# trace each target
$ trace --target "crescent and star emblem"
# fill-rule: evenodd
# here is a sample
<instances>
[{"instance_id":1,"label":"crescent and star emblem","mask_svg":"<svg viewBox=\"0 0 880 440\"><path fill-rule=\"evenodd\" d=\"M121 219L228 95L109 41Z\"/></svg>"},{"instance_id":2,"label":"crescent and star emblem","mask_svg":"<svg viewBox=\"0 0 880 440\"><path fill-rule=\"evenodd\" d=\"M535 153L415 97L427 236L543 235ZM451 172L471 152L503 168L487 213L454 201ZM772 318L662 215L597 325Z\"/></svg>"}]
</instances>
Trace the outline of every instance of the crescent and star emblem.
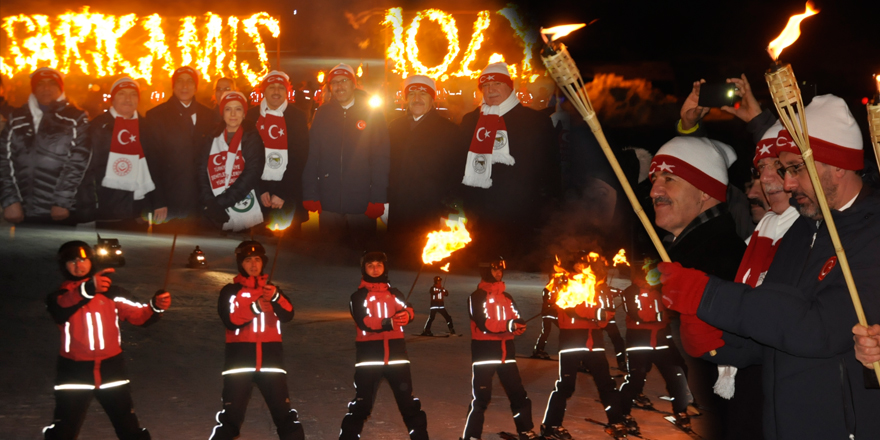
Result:
<instances>
[{"instance_id":1,"label":"crescent and star emblem","mask_svg":"<svg viewBox=\"0 0 880 440\"><path fill-rule=\"evenodd\" d=\"M272 125L268 128L267 132L270 138L274 140L279 138L283 134L283 130L278 130L278 134L277 135L273 135L273 128L278 129L277 125Z\"/></svg>"},{"instance_id":2,"label":"crescent and star emblem","mask_svg":"<svg viewBox=\"0 0 880 440\"><path fill-rule=\"evenodd\" d=\"M481 127L477 130L476 134L476 138L478 142L482 142L489 137L489 132L485 127ZM481 136L481 132L485 133Z\"/></svg>"},{"instance_id":3,"label":"crescent and star emblem","mask_svg":"<svg viewBox=\"0 0 880 440\"><path fill-rule=\"evenodd\" d=\"M212 160L213 164L216 166L221 166L222 164L223 163L219 163L222 161L221 154L216 154Z\"/></svg>"},{"instance_id":4,"label":"crescent and star emblem","mask_svg":"<svg viewBox=\"0 0 880 440\"><path fill-rule=\"evenodd\" d=\"M136 136L132 135L131 134L128 129L123 129L118 133L117 137L117 141L122 145L127 145L132 142L136 141ZM127 133L128 135L128 141L123 141L123 133Z\"/></svg>"}]
</instances>

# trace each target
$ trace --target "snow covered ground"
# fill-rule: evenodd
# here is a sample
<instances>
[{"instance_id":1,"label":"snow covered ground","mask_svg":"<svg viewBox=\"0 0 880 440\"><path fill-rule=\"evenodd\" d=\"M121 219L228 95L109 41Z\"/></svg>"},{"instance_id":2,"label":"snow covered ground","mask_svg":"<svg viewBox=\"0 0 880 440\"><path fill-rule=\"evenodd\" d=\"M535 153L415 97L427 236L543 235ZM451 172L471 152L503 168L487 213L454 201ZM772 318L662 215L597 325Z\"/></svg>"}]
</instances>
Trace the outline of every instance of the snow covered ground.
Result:
<instances>
[{"instance_id":1,"label":"snow covered ground","mask_svg":"<svg viewBox=\"0 0 880 440\"><path fill-rule=\"evenodd\" d=\"M137 415L155 439L207 439L214 424L214 417L221 405L224 329L216 313L216 299L220 288L230 281L236 271L233 250L241 238L178 237L168 288L173 298L172 307L158 324L145 329L123 324L123 344ZM348 402L354 397L354 325L348 313L348 298L358 284L360 275L355 254L335 253L336 260L350 260L343 265L321 262L327 260L291 241L283 244L273 281L291 297L297 312L293 322L282 327L292 406L297 409L308 439L335 439ZM8 224L4 224L0 239L0 438L14 440L40 439L42 427L50 423L54 404L52 390L59 339L58 331L45 309L45 296L62 281L54 257L59 244L75 238L95 244L94 231L15 228L14 237ZM423 270L412 298L418 316L407 328L407 342L416 394L428 416L429 432L434 439L460 438L470 398L470 343L466 299L478 282L475 271L454 267L445 287L451 292L446 304L462 337L430 338L416 336L427 318L429 289L433 275L445 275L433 266ZM131 291L132 299L146 301L162 284L172 239L163 235L148 236L106 232L102 236L120 238L128 265L117 269L112 282ZM605 420L591 376L580 374L575 395L569 401L565 424L576 439L608 439L600 427L584 421L584 417ZM518 364L531 400L536 432L558 373L556 362L519 358ZM402 440L408 437L389 388L381 388L371 417L361 438ZM528 273L509 273L504 280L526 318L538 313L544 277ZM241 438L251 440L276 439L273 423L258 391L254 390ZM484 439L495 439L497 431L514 429L506 397L496 378L492 403L486 415ZM690 438L662 419L662 414L633 409L646 438L675 440ZM93 401L80 436L83 440L116 438L98 402ZM645 392L660 410L671 411L670 405L657 397L667 393L656 368L649 375ZM537 318L515 342L520 355L529 355L541 328ZM210 267L200 270L185 268L188 255L197 244L205 251ZM395 270L391 262L391 283L406 293L416 272ZM554 329L547 351L555 355L558 329ZM274 239L262 239L271 258L275 250ZM446 326L439 315L433 326L436 334ZM698 432L708 416L693 419ZM617 279L614 285L624 288L627 282ZM610 365L615 364L608 341Z\"/></svg>"}]
</instances>

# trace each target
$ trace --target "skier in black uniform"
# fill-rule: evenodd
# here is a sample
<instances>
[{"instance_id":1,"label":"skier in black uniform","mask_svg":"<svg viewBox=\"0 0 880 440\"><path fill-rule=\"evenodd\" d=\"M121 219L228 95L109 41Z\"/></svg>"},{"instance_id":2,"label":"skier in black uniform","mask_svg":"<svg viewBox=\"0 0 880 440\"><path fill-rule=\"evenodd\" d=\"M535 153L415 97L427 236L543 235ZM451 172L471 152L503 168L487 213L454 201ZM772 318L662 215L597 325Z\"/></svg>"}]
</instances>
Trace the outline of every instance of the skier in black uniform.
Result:
<instances>
[{"instance_id":1,"label":"skier in black uniform","mask_svg":"<svg viewBox=\"0 0 880 440\"><path fill-rule=\"evenodd\" d=\"M545 351L545 347L551 333L553 324L558 326L555 304L556 299L554 291L550 289L544 288L542 292L542 309L541 307L542 325L541 332L535 346L531 357L539 359L551 359L550 355Z\"/></svg>"},{"instance_id":2,"label":"skier in black uniform","mask_svg":"<svg viewBox=\"0 0 880 440\"><path fill-rule=\"evenodd\" d=\"M442 278L439 276L435 276L433 280L434 283L429 292L431 297L430 308L430 315L423 331L422 336L434 336L431 330L431 326L437 313L441 314L446 320L449 333L453 335L456 334L454 328L452 319L445 307L444 297L448 296L448 292L442 285Z\"/></svg>"},{"instance_id":3,"label":"skier in black uniform","mask_svg":"<svg viewBox=\"0 0 880 440\"><path fill-rule=\"evenodd\" d=\"M213 429L209 440L231 440L238 437L254 384L260 389L276 426L279 440L303 440L304 434L295 409L291 410L287 382L287 374L283 366L281 323L290 322L294 316L294 309L289 299L278 287L267 283L267 276L263 272L267 259L264 247L256 241L244 241L235 250L238 272L233 281L222 288L218 300L218 312L226 330L225 364L223 374L222 410L215 416L218 423Z\"/></svg>"}]
</instances>

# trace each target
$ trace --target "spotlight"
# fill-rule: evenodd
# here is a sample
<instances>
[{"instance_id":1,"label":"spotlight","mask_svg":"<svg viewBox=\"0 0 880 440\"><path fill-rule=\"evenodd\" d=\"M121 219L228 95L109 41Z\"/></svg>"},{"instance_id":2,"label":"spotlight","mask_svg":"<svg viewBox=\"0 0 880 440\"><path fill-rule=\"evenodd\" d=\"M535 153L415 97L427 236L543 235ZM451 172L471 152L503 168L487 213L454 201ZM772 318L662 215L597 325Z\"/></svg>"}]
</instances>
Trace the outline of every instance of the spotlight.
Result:
<instances>
[{"instance_id":1,"label":"spotlight","mask_svg":"<svg viewBox=\"0 0 880 440\"><path fill-rule=\"evenodd\" d=\"M101 238L98 233L98 242L94 247L95 252L99 261L104 264L114 264L121 267L125 265L125 260L122 249L118 239L112 238Z\"/></svg>"},{"instance_id":2,"label":"spotlight","mask_svg":"<svg viewBox=\"0 0 880 440\"><path fill-rule=\"evenodd\" d=\"M204 252L197 245L192 252L189 257L188 266L190 268L198 268L207 266L206 258Z\"/></svg>"}]
</instances>

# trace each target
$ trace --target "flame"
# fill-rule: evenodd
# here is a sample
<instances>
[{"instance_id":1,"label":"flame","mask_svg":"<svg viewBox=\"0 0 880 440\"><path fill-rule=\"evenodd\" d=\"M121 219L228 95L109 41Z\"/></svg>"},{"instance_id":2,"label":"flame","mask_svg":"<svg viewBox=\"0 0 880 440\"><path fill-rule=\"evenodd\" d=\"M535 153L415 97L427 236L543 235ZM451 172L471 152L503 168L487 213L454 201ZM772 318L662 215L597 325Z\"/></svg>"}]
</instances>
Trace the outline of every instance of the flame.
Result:
<instances>
[{"instance_id":1,"label":"flame","mask_svg":"<svg viewBox=\"0 0 880 440\"><path fill-rule=\"evenodd\" d=\"M474 71L470 70L470 66L476 60L476 53L480 48L484 39L483 33L490 26L490 10L479 11L477 19L474 23L472 36L464 55L460 69L451 76L476 78L480 75L480 70Z\"/></svg>"},{"instance_id":2,"label":"flame","mask_svg":"<svg viewBox=\"0 0 880 440\"><path fill-rule=\"evenodd\" d=\"M781 53L784 49L794 43L800 35L800 30L799 28L801 21L820 12L814 8L811 2L808 1L805 6L805 13L791 16L786 26L780 35L768 45L767 50L770 56L774 61L778 60Z\"/></svg>"},{"instance_id":3,"label":"flame","mask_svg":"<svg viewBox=\"0 0 880 440\"><path fill-rule=\"evenodd\" d=\"M453 221L447 219L445 222L445 228L440 230L431 232L427 234L427 242L422 253L422 259L425 264L431 264L442 260L448 257L454 252L464 247L471 242L471 237L462 221Z\"/></svg>"},{"instance_id":4,"label":"flame","mask_svg":"<svg viewBox=\"0 0 880 440\"><path fill-rule=\"evenodd\" d=\"M447 263L447 264L443 266L442 265L440 269L445 272L449 272L449 268L451 263Z\"/></svg>"},{"instance_id":5,"label":"flame","mask_svg":"<svg viewBox=\"0 0 880 440\"><path fill-rule=\"evenodd\" d=\"M568 35L572 32L576 30L580 29L586 26L585 22L577 24L562 25L549 28L541 28L540 33L543 35L548 37L550 41L555 41L560 38L564 37Z\"/></svg>"},{"instance_id":6,"label":"flame","mask_svg":"<svg viewBox=\"0 0 880 440\"><path fill-rule=\"evenodd\" d=\"M595 275L588 264L581 272L571 273L559 266L559 261L557 256L554 268L555 273L546 287L550 290L556 290L557 294L557 298L556 305L564 309L573 308L580 304L585 302L590 305L596 305L595 299L597 280Z\"/></svg>"},{"instance_id":7,"label":"flame","mask_svg":"<svg viewBox=\"0 0 880 440\"><path fill-rule=\"evenodd\" d=\"M382 24L391 28L393 34L393 38L386 51L386 57L394 62L392 71L399 74L405 79L409 73L406 68L405 50L405 46L403 38L403 29L402 8L398 7L388 9Z\"/></svg>"},{"instance_id":8,"label":"flame","mask_svg":"<svg viewBox=\"0 0 880 440\"><path fill-rule=\"evenodd\" d=\"M630 266L630 265L626 258L624 249L620 249L618 253L613 257L613 266L615 267L619 264L625 264L626 266Z\"/></svg>"},{"instance_id":9,"label":"flame","mask_svg":"<svg viewBox=\"0 0 880 440\"><path fill-rule=\"evenodd\" d=\"M356 74L359 78L363 76L363 64L360 64L357 69L357 73Z\"/></svg>"},{"instance_id":10,"label":"flame","mask_svg":"<svg viewBox=\"0 0 880 440\"><path fill-rule=\"evenodd\" d=\"M413 19L407 32L407 39L406 52L413 70L415 74L428 76L434 78L438 77L447 71L451 63L459 53L459 49L458 32L455 21L451 14L435 9L428 9L419 12ZM418 47L416 40L421 21L426 18L429 20L437 22L441 27L447 40L447 52L439 65L430 68L423 65L418 58Z\"/></svg>"},{"instance_id":11,"label":"flame","mask_svg":"<svg viewBox=\"0 0 880 440\"><path fill-rule=\"evenodd\" d=\"M55 17L43 15L20 15L4 17L1 26L8 42L5 56L0 57L0 74L10 77L20 73L29 73L41 66L56 68L64 74L79 73L99 78L124 74L151 84L158 78L168 76L179 66L191 65L197 68L206 80L219 76L246 77L253 87L268 71L268 60L259 27L265 28L276 39L280 32L279 21L262 11L242 20L235 16L224 18L210 12L205 14L203 26L193 15L179 19L179 28L173 33L178 40L172 44L179 50L179 64L173 61L163 26L164 18L156 14L140 17L134 14L117 16L91 12L86 6L78 12L68 11ZM256 48L260 64L254 73L246 61L239 62L237 56L239 23ZM138 42L141 57L126 56L132 49L128 40Z\"/></svg>"},{"instance_id":12,"label":"flame","mask_svg":"<svg viewBox=\"0 0 880 440\"><path fill-rule=\"evenodd\" d=\"M493 53L490 57L488 63L489 64L500 62L504 62L505 60L503 55L498 53Z\"/></svg>"},{"instance_id":13,"label":"flame","mask_svg":"<svg viewBox=\"0 0 880 440\"><path fill-rule=\"evenodd\" d=\"M281 231L287 229L293 223L293 213L286 213L280 209L271 209L268 214L268 219L266 226L267 229L273 231Z\"/></svg>"},{"instance_id":14,"label":"flame","mask_svg":"<svg viewBox=\"0 0 880 440\"><path fill-rule=\"evenodd\" d=\"M877 86L878 94L880 94L880 73L874 75L875 80L877 84L876 84Z\"/></svg>"},{"instance_id":15,"label":"flame","mask_svg":"<svg viewBox=\"0 0 880 440\"><path fill-rule=\"evenodd\" d=\"M317 80L319 84L323 84L325 77L325 72L321 71L319 71L317 75Z\"/></svg>"},{"instance_id":16,"label":"flame","mask_svg":"<svg viewBox=\"0 0 880 440\"><path fill-rule=\"evenodd\" d=\"M522 69L521 74L526 79L532 72L532 55L534 51L534 47L537 42L537 34L534 32L530 32L528 28L523 21L521 16L518 11L516 6L512 4L508 4L508 6L497 12L508 19L514 31L515 35L519 37L523 45L523 51L524 57L522 61Z\"/></svg>"}]
</instances>

